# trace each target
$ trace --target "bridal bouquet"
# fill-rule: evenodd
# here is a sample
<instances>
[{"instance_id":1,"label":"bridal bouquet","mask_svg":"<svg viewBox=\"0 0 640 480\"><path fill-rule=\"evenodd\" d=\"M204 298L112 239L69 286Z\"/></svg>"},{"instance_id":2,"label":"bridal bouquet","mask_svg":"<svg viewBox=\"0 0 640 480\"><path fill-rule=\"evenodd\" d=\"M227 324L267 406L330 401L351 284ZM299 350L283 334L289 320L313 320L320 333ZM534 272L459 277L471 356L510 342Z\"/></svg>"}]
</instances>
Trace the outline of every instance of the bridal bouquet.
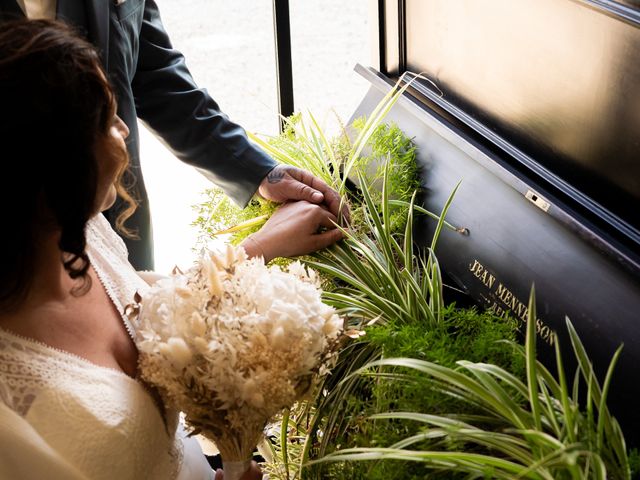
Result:
<instances>
[{"instance_id":1,"label":"bridal bouquet","mask_svg":"<svg viewBox=\"0 0 640 480\"><path fill-rule=\"evenodd\" d=\"M293 262L285 272L277 266L266 267L260 259L248 259L242 248L229 246L223 254L206 254L189 270L159 281L139 300L137 307L137 344L140 354L139 361L142 378L159 390L167 403L185 414L187 424L214 441L223 458L226 480L233 479L232 469L238 470L238 477L248 468L252 453L259 441L267 421L281 410L291 405L308 391L316 378L325 373L344 323L332 308L322 303L315 272L306 270L299 262Z\"/></svg>"}]
</instances>

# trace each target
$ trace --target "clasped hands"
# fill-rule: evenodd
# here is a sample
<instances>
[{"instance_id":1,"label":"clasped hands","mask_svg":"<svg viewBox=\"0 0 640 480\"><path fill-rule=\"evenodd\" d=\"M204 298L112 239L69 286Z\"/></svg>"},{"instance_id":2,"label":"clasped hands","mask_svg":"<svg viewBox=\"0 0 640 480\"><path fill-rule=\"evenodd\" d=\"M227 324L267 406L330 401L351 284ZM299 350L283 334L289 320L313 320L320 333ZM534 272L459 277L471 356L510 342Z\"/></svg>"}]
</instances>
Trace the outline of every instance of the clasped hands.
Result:
<instances>
[{"instance_id":1,"label":"clasped hands","mask_svg":"<svg viewBox=\"0 0 640 480\"><path fill-rule=\"evenodd\" d=\"M270 218L260 230L245 239L242 244L249 256L262 256L266 262L276 257L288 257L302 255L327 247L343 238L344 234L337 225L345 226L349 220L349 209L336 192L323 181L304 170L284 165L278 165L265 177L258 188L258 192L263 198L283 204Z\"/></svg>"}]
</instances>

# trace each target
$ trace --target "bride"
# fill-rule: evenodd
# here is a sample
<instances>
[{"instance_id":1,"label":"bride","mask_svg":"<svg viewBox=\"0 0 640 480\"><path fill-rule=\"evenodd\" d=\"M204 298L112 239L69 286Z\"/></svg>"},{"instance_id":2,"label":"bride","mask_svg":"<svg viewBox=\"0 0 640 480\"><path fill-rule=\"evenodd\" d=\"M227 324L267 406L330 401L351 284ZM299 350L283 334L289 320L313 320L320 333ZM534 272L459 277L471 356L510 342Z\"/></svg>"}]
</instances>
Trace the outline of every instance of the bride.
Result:
<instances>
[{"instance_id":1,"label":"bride","mask_svg":"<svg viewBox=\"0 0 640 480\"><path fill-rule=\"evenodd\" d=\"M188 437L177 421L177 411L164 416L158 395L137 378L137 355L133 327L123 314L124 306L131 302L136 291L144 292L146 284L128 263L125 245L100 212L110 207L119 193L130 206L119 217L118 228L127 233L123 223L136 206L119 181L128 164L125 143L129 129L117 116L114 96L93 48L66 27L51 21L21 21L4 24L0 30L0 136L4 153L0 206L4 228L0 239L0 456L0 478L95 479L208 479L214 476L196 441ZM341 238L341 230L334 228L335 216L323 207L300 201L283 205L262 229L247 239L244 246L250 256L262 255L267 261L276 256L302 254L330 245ZM262 477L255 464L243 479Z\"/></svg>"}]
</instances>

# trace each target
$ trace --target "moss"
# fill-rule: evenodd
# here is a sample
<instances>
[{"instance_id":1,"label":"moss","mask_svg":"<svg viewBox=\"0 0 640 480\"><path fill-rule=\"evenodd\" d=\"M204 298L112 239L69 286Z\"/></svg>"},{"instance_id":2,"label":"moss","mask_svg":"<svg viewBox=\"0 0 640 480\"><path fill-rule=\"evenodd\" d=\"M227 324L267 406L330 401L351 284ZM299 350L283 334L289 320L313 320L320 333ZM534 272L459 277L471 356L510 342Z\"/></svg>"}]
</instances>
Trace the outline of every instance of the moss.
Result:
<instances>
[{"instance_id":1,"label":"moss","mask_svg":"<svg viewBox=\"0 0 640 480\"><path fill-rule=\"evenodd\" d=\"M444 322L429 330L418 319L413 323L394 323L378 324L368 329L366 336L371 345L381 349L385 357L412 357L455 368L457 360L463 359L473 362L493 363L508 370L521 378L525 377L524 359L502 339L516 340L516 321L494 315L490 312L481 312L474 308L461 309L452 304L445 309ZM359 446L388 447L421 431L421 425L416 422L395 420L371 420L370 415L380 412L395 411L406 411L437 414L443 414L457 411L471 413L469 406L440 392L431 380L414 371L406 371L407 376L402 382L376 377L370 378L362 384L345 405L344 415L349 417L348 427L335 441L344 448ZM344 463L342 470L335 466L323 472L322 478L365 478L375 480L397 480L435 478L466 478L459 474L429 470L421 463L390 461ZM441 450L463 449L463 445L442 444L433 441L417 443L412 447L418 450L436 449Z\"/></svg>"},{"instance_id":2,"label":"moss","mask_svg":"<svg viewBox=\"0 0 640 480\"><path fill-rule=\"evenodd\" d=\"M634 448L628 452L629 458L629 462L631 473L631 478L636 480L640 479L640 451Z\"/></svg>"},{"instance_id":3,"label":"moss","mask_svg":"<svg viewBox=\"0 0 640 480\"><path fill-rule=\"evenodd\" d=\"M391 199L409 202L414 192L421 189L419 170L416 160L416 147L412 139L405 135L403 131L394 123L384 123L377 126L369 139L367 152L363 153L355 167L366 174L368 190L377 206L380 207L383 172L385 165L389 167L387 188ZM407 206L392 206L390 216L392 232L402 232L405 226L408 208ZM353 208L357 211L353 214L355 228L365 224L357 219L363 214L358 211L362 207L357 200ZM367 120L363 117L353 121L352 126L356 132L360 132Z\"/></svg>"},{"instance_id":4,"label":"moss","mask_svg":"<svg viewBox=\"0 0 640 480\"><path fill-rule=\"evenodd\" d=\"M444 311L444 321L428 331L417 318L415 323L400 325L392 323L373 326L368 332L368 337L372 343L381 347L386 357L410 357L435 362L445 366L454 367L457 360L464 359L474 362L492 362L515 373L523 372L524 364L520 356L516 354L500 340L510 339L515 340L517 324L514 320L497 316L490 312L480 312L475 308L460 309L451 303Z\"/></svg>"}]
</instances>

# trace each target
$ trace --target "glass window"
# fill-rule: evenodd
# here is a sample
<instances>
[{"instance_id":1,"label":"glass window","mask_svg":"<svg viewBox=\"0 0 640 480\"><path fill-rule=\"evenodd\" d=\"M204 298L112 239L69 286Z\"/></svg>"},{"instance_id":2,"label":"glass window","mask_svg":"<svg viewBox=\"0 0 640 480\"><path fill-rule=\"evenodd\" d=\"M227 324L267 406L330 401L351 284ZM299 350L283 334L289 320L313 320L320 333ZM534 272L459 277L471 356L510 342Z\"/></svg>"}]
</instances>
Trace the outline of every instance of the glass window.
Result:
<instances>
[{"instance_id":1,"label":"glass window","mask_svg":"<svg viewBox=\"0 0 640 480\"><path fill-rule=\"evenodd\" d=\"M279 127L277 101L272 2L263 0L228 2L220 0L163 0L160 5L163 21L175 47L184 53L188 65L197 83L206 88L227 115L246 129L259 134L276 135ZM332 109L346 122L366 91L368 83L352 70L356 63L369 64L369 0L357 0L346 2L339 0L296 0L290 2L295 110L311 112L330 129L336 125ZM159 273L169 273L175 264L187 268L193 257L192 247L196 244L196 230L190 225L195 217L191 207L202 199L200 192L212 185L192 168L176 160L152 134L141 127L141 146L142 164L152 209L155 247L156 269Z\"/></svg>"}]
</instances>

